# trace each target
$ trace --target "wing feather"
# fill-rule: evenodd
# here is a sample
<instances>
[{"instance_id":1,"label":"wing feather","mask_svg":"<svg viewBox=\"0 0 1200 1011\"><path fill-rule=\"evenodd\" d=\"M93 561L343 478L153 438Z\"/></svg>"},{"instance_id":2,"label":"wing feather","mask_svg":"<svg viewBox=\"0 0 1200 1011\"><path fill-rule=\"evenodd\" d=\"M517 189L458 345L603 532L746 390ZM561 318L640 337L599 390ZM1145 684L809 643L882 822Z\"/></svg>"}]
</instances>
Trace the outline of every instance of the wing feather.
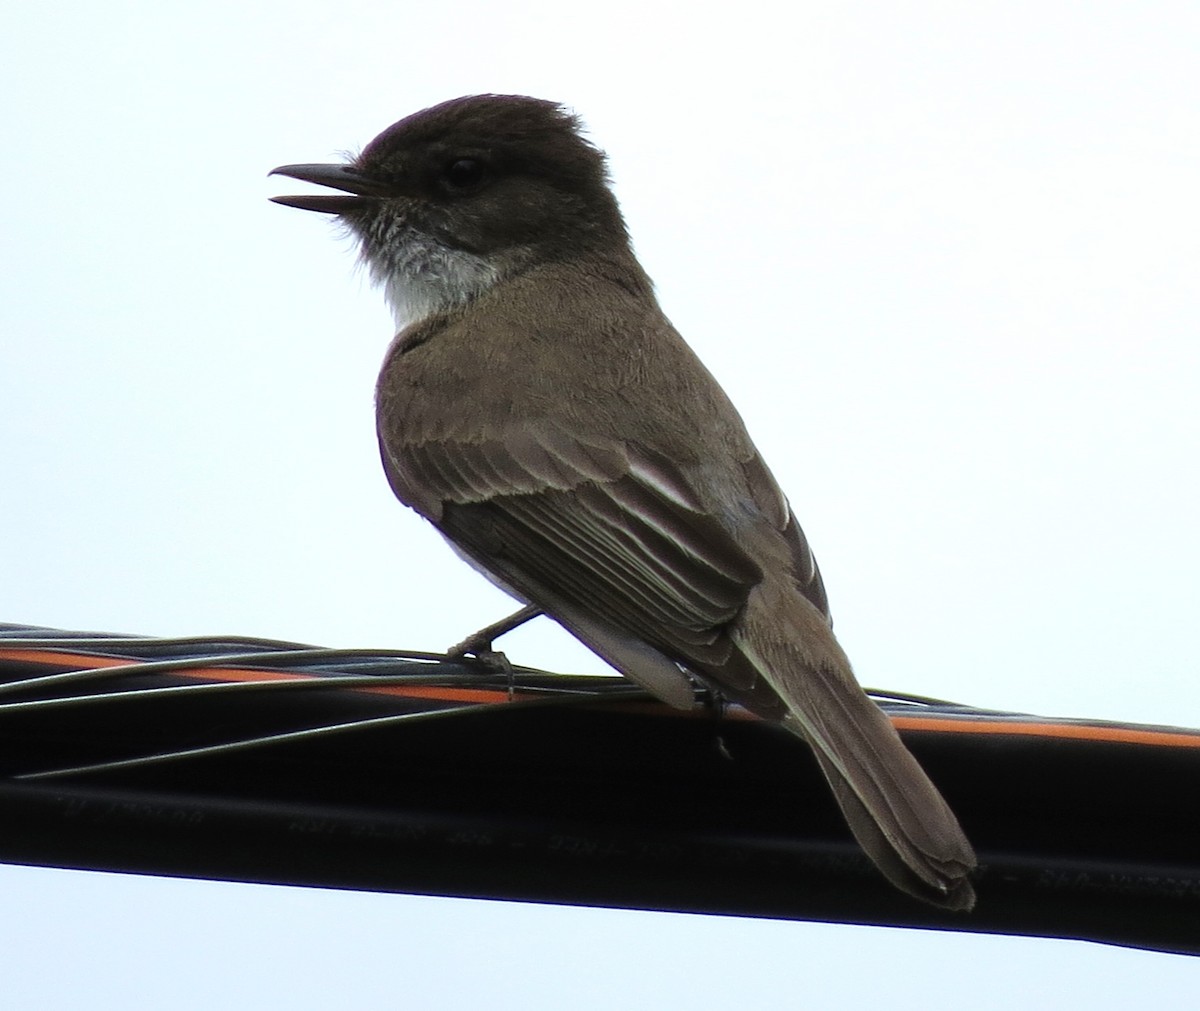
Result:
<instances>
[{"instance_id":1,"label":"wing feather","mask_svg":"<svg viewBox=\"0 0 1200 1011\"><path fill-rule=\"evenodd\" d=\"M828 601L821 574L813 552L791 509L786 497L761 457L756 453L743 464L743 471L756 505L776 529L781 531L790 551L793 576L797 588L823 615L827 624L832 625Z\"/></svg>"},{"instance_id":2,"label":"wing feather","mask_svg":"<svg viewBox=\"0 0 1200 1011\"><path fill-rule=\"evenodd\" d=\"M518 428L499 438L477 441L381 442L388 477L399 496L434 521L443 532L494 573L535 599L548 594L634 634L675 657L718 662L729 653L724 631L742 607L750 588L762 578L760 568L726 530L707 513L680 470L635 446L600 439L580 440L551 425Z\"/></svg>"}]
</instances>

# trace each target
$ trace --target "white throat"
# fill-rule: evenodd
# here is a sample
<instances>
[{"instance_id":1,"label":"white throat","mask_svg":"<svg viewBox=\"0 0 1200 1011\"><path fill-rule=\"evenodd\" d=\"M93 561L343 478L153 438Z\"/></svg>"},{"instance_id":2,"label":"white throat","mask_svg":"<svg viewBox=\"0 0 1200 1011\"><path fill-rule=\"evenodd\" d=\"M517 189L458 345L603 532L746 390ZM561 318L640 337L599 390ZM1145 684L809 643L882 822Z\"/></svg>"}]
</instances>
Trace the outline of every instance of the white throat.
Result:
<instances>
[{"instance_id":1,"label":"white throat","mask_svg":"<svg viewBox=\"0 0 1200 1011\"><path fill-rule=\"evenodd\" d=\"M499 280L499 271L485 258L446 246L427 234L406 227L401 235L393 235L370 251L365 245L363 254L373 281L381 286L399 329L403 329L438 313L458 307L485 292Z\"/></svg>"}]
</instances>

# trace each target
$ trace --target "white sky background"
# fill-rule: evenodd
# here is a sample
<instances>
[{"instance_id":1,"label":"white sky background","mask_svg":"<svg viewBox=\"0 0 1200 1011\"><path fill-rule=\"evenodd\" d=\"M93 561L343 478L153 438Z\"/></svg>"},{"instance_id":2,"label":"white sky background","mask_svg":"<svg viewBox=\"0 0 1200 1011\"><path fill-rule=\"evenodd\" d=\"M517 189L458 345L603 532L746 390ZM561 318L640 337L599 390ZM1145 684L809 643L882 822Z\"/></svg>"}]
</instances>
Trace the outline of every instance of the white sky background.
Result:
<instances>
[{"instance_id":1,"label":"white sky background","mask_svg":"<svg viewBox=\"0 0 1200 1011\"><path fill-rule=\"evenodd\" d=\"M864 683L1023 711L1200 726L1196 655L1200 295L1200 10L1193 2L740 4L717 12L662 3L288 3L9 4L0 16L3 268L0 272L1 620L156 635L238 633L345 646L442 648L504 612L509 602L450 554L434 533L391 499L373 445L372 390L391 322L326 219L266 202L298 184L264 177L278 163L332 160L407 113L457 95L486 91L535 94L574 106L605 150L640 255L668 313L732 395L816 546L842 639ZM0 867L0 998L12 1006L121 1007L135 990L144 1006L324 1006L713 1007L759 999L786 1006L997 1007L1126 1007L1153 992L1160 1007L1190 1006L1200 972L1193 960L1073 943L339 893ZM519 662L563 670L600 670L590 655L542 621L504 641Z\"/></svg>"}]
</instances>

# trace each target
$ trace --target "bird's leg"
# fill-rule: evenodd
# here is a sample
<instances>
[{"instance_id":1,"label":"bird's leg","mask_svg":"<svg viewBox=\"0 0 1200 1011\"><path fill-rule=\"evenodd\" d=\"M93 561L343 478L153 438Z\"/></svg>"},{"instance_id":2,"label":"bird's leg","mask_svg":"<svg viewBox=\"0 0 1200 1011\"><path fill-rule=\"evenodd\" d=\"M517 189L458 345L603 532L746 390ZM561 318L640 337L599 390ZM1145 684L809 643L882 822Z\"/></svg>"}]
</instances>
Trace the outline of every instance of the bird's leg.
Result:
<instances>
[{"instance_id":1,"label":"bird's leg","mask_svg":"<svg viewBox=\"0 0 1200 1011\"><path fill-rule=\"evenodd\" d=\"M508 682L510 699L513 693L513 674L512 667L505 654L492 648L494 640L544 613L534 605L527 605L518 611L473 633L449 649L446 654L453 657L473 656L487 666L505 675Z\"/></svg>"},{"instance_id":2,"label":"bird's leg","mask_svg":"<svg viewBox=\"0 0 1200 1011\"><path fill-rule=\"evenodd\" d=\"M543 613L539 608L533 605L527 605L516 612L473 633L446 651L450 657L459 657L470 654L482 660L484 655L493 653L492 645L494 640L515 629Z\"/></svg>"}]
</instances>

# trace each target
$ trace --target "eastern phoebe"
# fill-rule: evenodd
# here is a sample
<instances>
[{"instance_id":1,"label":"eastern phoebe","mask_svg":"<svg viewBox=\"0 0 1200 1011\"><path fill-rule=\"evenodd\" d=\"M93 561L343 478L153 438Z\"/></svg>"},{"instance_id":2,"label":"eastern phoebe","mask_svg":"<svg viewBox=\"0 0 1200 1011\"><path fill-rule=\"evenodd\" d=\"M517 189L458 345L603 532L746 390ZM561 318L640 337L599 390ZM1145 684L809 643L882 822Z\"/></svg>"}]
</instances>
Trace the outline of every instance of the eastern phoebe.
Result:
<instances>
[{"instance_id":1,"label":"eastern phoebe","mask_svg":"<svg viewBox=\"0 0 1200 1011\"><path fill-rule=\"evenodd\" d=\"M396 496L424 516L475 566L523 602L542 609L618 670L674 706L693 705L692 676L764 718L780 723L811 745L855 836L889 880L914 896L950 909L971 909L974 854L954 815L878 707L862 692L832 631L825 592L816 562L785 498L721 388L664 316L632 248L599 151L581 136L578 119L558 104L527 97L486 95L455 99L405 118L380 134L349 164L284 165L273 172L343 192L275 198L281 204L336 215L360 240L362 258L394 311L399 327L377 385L377 429L384 468Z\"/></svg>"}]
</instances>

